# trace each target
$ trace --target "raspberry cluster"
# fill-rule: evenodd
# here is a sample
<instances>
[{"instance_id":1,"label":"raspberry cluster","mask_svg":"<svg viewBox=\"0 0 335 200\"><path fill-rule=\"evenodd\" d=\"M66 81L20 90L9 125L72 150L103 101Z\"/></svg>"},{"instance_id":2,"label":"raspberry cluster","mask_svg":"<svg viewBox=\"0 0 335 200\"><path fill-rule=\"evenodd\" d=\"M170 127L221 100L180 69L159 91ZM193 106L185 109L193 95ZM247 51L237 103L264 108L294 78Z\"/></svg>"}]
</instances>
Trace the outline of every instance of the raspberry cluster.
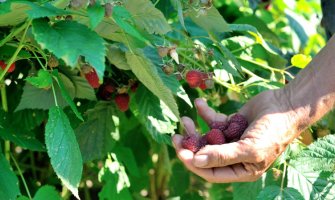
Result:
<instances>
[{"instance_id":1,"label":"raspberry cluster","mask_svg":"<svg viewBox=\"0 0 335 200\"><path fill-rule=\"evenodd\" d=\"M207 145L218 145L236 141L239 140L242 135L248 126L248 122L244 116L240 114L234 114L228 121L220 122L216 121L211 123L210 126L211 130L202 136L197 134L193 134L187 135L183 138L182 143L182 147L191 151L195 153L203 147Z\"/></svg>"}]
</instances>

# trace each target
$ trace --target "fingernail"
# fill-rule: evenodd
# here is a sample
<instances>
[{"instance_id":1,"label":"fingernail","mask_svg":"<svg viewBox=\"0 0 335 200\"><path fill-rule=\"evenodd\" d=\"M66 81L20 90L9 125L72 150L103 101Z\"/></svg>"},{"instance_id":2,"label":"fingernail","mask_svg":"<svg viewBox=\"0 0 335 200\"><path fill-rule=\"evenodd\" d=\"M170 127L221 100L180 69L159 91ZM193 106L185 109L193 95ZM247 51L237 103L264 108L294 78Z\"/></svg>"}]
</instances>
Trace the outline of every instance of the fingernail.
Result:
<instances>
[{"instance_id":1,"label":"fingernail","mask_svg":"<svg viewBox=\"0 0 335 200\"><path fill-rule=\"evenodd\" d=\"M193 164L197 167L203 167L207 165L208 163L208 156L206 155L198 155L194 157Z\"/></svg>"}]
</instances>

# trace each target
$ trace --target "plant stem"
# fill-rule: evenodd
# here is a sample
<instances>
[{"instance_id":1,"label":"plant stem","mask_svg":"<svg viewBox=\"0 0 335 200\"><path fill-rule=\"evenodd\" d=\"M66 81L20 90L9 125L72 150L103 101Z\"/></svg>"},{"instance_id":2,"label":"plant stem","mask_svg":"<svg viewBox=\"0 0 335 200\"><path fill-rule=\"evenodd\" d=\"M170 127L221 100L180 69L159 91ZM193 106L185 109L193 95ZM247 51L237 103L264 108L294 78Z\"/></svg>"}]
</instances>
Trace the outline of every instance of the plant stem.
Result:
<instances>
[{"instance_id":1,"label":"plant stem","mask_svg":"<svg viewBox=\"0 0 335 200\"><path fill-rule=\"evenodd\" d=\"M248 62L259 66L272 72L275 71L273 72L278 72L283 73L284 71L285 70L270 67L270 66L265 65L261 63L256 62L252 60L248 60L241 57L236 56L236 59Z\"/></svg>"},{"instance_id":2,"label":"plant stem","mask_svg":"<svg viewBox=\"0 0 335 200\"><path fill-rule=\"evenodd\" d=\"M32 198L28 187L25 180L21 170L17 162L16 161L16 160L13 155L10 155L18 171L21 178L26 191L29 198L30 199L32 200Z\"/></svg>"},{"instance_id":3,"label":"plant stem","mask_svg":"<svg viewBox=\"0 0 335 200\"><path fill-rule=\"evenodd\" d=\"M281 194L284 188L284 182L286 174L286 170L287 166L286 160L284 163L284 167L282 179L281 184Z\"/></svg>"},{"instance_id":4,"label":"plant stem","mask_svg":"<svg viewBox=\"0 0 335 200\"><path fill-rule=\"evenodd\" d=\"M8 105L7 100L6 87L5 83L2 79L2 81L0 81L1 93L2 107L4 111L4 112L8 112ZM5 157L9 163L10 161L10 141L6 140L4 145L4 149Z\"/></svg>"},{"instance_id":5,"label":"plant stem","mask_svg":"<svg viewBox=\"0 0 335 200\"><path fill-rule=\"evenodd\" d=\"M189 57L185 54L182 52L180 51L177 53L187 60L200 68L205 68L203 66L194 60Z\"/></svg>"},{"instance_id":6,"label":"plant stem","mask_svg":"<svg viewBox=\"0 0 335 200\"><path fill-rule=\"evenodd\" d=\"M52 87L53 94L54 98L55 104L58 108L58 103L56 94L54 86L54 84L51 85Z\"/></svg>"},{"instance_id":7,"label":"plant stem","mask_svg":"<svg viewBox=\"0 0 335 200\"><path fill-rule=\"evenodd\" d=\"M3 72L1 73L0 77L0 81L2 80L10 67L15 61L17 56L21 50L25 45L24 46L24 42L27 32L27 31L32 21L33 20L29 20L26 24L25 22L25 29L22 37L21 38L19 45L12 57L9 60L9 62L7 62L7 65Z\"/></svg>"},{"instance_id":8,"label":"plant stem","mask_svg":"<svg viewBox=\"0 0 335 200\"><path fill-rule=\"evenodd\" d=\"M24 29L26 26L26 24L23 24L23 25L19 27L15 30L10 32L10 34L6 36L3 40L0 41L0 47L4 45L5 43L9 42L9 41L23 30L24 30Z\"/></svg>"},{"instance_id":9,"label":"plant stem","mask_svg":"<svg viewBox=\"0 0 335 200\"><path fill-rule=\"evenodd\" d=\"M155 7L160 1L161 0L157 0L154 4Z\"/></svg>"},{"instance_id":10,"label":"plant stem","mask_svg":"<svg viewBox=\"0 0 335 200\"><path fill-rule=\"evenodd\" d=\"M255 44L259 44L257 43L252 43L254 44L247 45L247 46L232 50L231 53L233 54L237 52L242 51L251 47L255 45Z\"/></svg>"}]
</instances>

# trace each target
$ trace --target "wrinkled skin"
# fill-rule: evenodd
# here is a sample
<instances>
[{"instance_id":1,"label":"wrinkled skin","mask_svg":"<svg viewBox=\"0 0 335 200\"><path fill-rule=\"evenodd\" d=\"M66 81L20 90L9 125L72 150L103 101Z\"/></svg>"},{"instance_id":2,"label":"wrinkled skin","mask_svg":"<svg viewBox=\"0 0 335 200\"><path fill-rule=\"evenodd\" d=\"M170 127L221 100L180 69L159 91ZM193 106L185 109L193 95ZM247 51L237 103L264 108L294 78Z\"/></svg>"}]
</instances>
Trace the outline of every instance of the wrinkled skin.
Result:
<instances>
[{"instance_id":1,"label":"wrinkled skin","mask_svg":"<svg viewBox=\"0 0 335 200\"><path fill-rule=\"evenodd\" d=\"M245 116L250 124L239 141L221 145L208 145L195 154L192 152L181 147L182 135L174 135L173 141L177 154L179 158L189 170L203 178L207 181L215 183L236 182L245 182L254 181L258 179L284 150L293 139L298 136L299 130L296 126L296 117L286 99L284 92L281 90L265 91L251 100L241 109L239 113ZM227 116L221 113L217 113L211 108L207 104L203 99L196 99L195 104L199 114L209 125L214 121L222 121L227 120ZM192 133L196 132L194 123L189 117L183 117L182 122L187 132Z\"/></svg>"}]
</instances>

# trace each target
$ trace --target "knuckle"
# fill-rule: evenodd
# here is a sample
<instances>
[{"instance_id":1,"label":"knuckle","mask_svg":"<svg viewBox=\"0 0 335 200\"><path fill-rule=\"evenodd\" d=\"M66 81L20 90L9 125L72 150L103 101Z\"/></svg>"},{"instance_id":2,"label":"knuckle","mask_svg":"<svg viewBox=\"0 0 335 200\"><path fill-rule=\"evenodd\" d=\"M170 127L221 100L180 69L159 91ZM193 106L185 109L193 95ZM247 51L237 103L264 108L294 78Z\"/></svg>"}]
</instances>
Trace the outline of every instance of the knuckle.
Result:
<instances>
[{"instance_id":1,"label":"knuckle","mask_svg":"<svg viewBox=\"0 0 335 200\"><path fill-rule=\"evenodd\" d=\"M216 156L216 158L217 156L216 161L219 166L225 166L226 158L228 157L221 151L219 151L215 154L217 154Z\"/></svg>"}]
</instances>

